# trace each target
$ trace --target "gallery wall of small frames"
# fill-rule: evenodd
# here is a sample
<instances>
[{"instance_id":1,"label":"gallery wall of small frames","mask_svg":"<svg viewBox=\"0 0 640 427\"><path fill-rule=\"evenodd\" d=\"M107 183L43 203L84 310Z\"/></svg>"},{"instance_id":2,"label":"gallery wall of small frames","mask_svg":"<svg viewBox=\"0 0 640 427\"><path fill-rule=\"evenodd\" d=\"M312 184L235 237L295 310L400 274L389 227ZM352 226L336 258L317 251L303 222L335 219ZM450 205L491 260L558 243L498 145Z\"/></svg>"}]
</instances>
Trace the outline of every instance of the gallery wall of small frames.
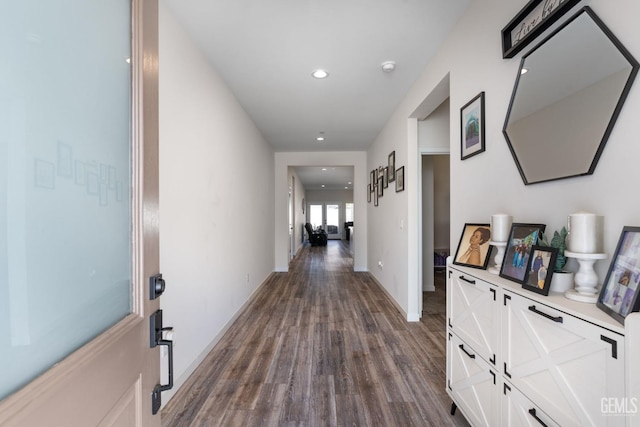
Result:
<instances>
[{"instance_id":1,"label":"gallery wall of small frames","mask_svg":"<svg viewBox=\"0 0 640 427\"><path fill-rule=\"evenodd\" d=\"M404 191L404 165L396 169L395 155L395 151L393 151L388 155L387 164L384 166L380 166L376 169L371 170L370 175L370 181L367 188L368 200L369 204L373 201L374 206L378 206L380 198L382 198L390 183L394 183L395 187L395 192L399 192Z\"/></svg>"}]
</instances>

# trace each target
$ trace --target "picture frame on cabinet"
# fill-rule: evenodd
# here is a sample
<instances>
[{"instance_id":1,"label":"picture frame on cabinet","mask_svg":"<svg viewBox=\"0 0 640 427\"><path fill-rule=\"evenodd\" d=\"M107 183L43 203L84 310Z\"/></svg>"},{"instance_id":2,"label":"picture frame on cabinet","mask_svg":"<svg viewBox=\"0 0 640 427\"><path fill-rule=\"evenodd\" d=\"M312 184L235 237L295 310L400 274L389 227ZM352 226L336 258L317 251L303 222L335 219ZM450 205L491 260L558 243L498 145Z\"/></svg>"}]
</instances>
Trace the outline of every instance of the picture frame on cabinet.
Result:
<instances>
[{"instance_id":1,"label":"picture frame on cabinet","mask_svg":"<svg viewBox=\"0 0 640 427\"><path fill-rule=\"evenodd\" d=\"M624 326L624 321L627 315L640 309L640 298L638 298L640 278L640 227L625 226L622 231L613 257L599 295L596 305Z\"/></svg>"},{"instance_id":2,"label":"picture frame on cabinet","mask_svg":"<svg viewBox=\"0 0 640 427\"><path fill-rule=\"evenodd\" d=\"M463 228L462 234L453 261L454 264L481 269L486 269L489 261L492 246L488 243L491 239L491 229L490 224L466 223Z\"/></svg>"},{"instance_id":3,"label":"picture frame on cabinet","mask_svg":"<svg viewBox=\"0 0 640 427\"><path fill-rule=\"evenodd\" d=\"M387 167L388 173L388 182L392 182L395 181L395 150L388 155L388 163Z\"/></svg>"},{"instance_id":4,"label":"picture frame on cabinet","mask_svg":"<svg viewBox=\"0 0 640 427\"><path fill-rule=\"evenodd\" d=\"M545 231L545 224L513 223L510 232L505 253L499 274L502 277L520 284L524 284L525 277L532 247L538 244L539 234Z\"/></svg>"},{"instance_id":5,"label":"picture frame on cabinet","mask_svg":"<svg viewBox=\"0 0 640 427\"><path fill-rule=\"evenodd\" d=\"M485 151L485 116L484 112L485 108L485 92L481 92L461 108L460 113L461 139L461 161Z\"/></svg>"},{"instance_id":6,"label":"picture frame on cabinet","mask_svg":"<svg viewBox=\"0 0 640 427\"><path fill-rule=\"evenodd\" d=\"M527 290L548 296L550 289L553 270L558 253L558 248L534 245L531 249L531 255L527 266L527 270L524 279L523 288Z\"/></svg>"},{"instance_id":7,"label":"picture frame on cabinet","mask_svg":"<svg viewBox=\"0 0 640 427\"><path fill-rule=\"evenodd\" d=\"M405 187L404 186L404 165L396 170L395 185L395 191L398 192L404 191Z\"/></svg>"}]
</instances>

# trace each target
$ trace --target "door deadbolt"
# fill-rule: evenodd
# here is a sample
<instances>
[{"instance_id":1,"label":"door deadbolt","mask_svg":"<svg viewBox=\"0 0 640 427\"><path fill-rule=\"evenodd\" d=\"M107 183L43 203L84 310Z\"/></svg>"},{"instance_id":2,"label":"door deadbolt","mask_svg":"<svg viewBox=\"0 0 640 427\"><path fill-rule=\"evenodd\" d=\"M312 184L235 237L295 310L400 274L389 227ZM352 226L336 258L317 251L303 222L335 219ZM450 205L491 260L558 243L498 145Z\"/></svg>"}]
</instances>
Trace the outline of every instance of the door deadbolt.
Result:
<instances>
[{"instance_id":1,"label":"door deadbolt","mask_svg":"<svg viewBox=\"0 0 640 427\"><path fill-rule=\"evenodd\" d=\"M150 289L150 294L149 294L151 301L157 298L163 294L165 290L165 281L160 273L150 277L150 281L149 285Z\"/></svg>"}]
</instances>

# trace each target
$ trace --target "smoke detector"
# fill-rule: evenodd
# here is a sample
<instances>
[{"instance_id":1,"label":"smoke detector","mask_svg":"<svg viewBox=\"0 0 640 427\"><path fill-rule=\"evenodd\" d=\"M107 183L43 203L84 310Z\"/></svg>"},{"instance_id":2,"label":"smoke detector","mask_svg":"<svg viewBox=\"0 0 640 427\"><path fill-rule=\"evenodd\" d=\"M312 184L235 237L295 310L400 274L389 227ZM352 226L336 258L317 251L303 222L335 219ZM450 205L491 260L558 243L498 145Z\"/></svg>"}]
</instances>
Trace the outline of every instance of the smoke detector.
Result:
<instances>
[{"instance_id":1,"label":"smoke detector","mask_svg":"<svg viewBox=\"0 0 640 427\"><path fill-rule=\"evenodd\" d=\"M395 61L386 61L381 64L381 67L383 71L388 73L394 71L396 66L396 65Z\"/></svg>"}]
</instances>

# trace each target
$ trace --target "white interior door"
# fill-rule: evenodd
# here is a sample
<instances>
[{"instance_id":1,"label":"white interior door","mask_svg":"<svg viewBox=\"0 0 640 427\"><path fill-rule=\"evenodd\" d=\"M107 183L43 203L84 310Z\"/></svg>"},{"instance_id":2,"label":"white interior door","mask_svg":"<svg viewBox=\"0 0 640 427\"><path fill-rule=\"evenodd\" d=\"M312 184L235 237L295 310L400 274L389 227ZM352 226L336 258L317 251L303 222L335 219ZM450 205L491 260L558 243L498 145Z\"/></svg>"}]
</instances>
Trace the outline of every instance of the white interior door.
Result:
<instances>
[{"instance_id":1,"label":"white interior door","mask_svg":"<svg viewBox=\"0 0 640 427\"><path fill-rule=\"evenodd\" d=\"M119 0L104 2L23 0L16 2L2 0L0 23L0 159L0 312L0 426L94 426L99 425L160 426L160 417L152 415L151 394L159 379L159 350L150 348L149 316L159 308L159 299L149 300L149 276L158 273L158 177L157 0Z\"/></svg>"}]
</instances>

